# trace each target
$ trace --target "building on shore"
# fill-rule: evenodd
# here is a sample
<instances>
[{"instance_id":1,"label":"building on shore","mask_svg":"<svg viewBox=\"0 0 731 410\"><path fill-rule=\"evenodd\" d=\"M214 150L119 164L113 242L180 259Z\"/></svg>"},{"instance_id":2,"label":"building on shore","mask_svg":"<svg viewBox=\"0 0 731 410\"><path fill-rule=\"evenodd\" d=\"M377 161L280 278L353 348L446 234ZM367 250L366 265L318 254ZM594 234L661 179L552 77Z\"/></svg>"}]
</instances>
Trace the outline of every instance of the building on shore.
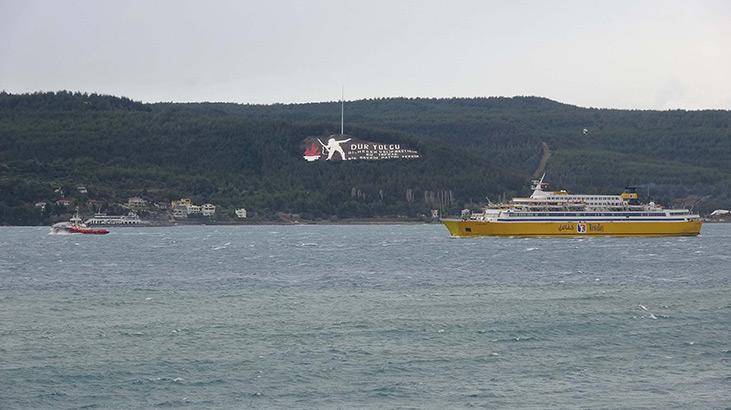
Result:
<instances>
[{"instance_id":1,"label":"building on shore","mask_svg":"<svg viewBox=\"0 0 731 410\"><path fill-rule=\"evenodd\" d=\"M235 212L236 216L241 219L246 219L247 217L247 210L244 208L238 208L240 209L236 209Z\"/></svg>"},{"instance_id":2,"label":"building on shore","mask_svg":"<svg viewBox=\"0 0 731 410\"><path fill-rule=\"evenodd\" d=\"M192 204L187 206L187 212L189 216L192 215L197 215L201 214L201 206L197 205L192 205Z\"/></svg>"},{"instance_id":3,"label":"building on shore","mask_svg":"<svg viewBox=\"0 0 731 410\"><path fill-rule=\"evenodd\" d=\"M216 207L215 205L209 203L205 203L207 204L203 204L200 208L201 210L201 214L204 216L213 216L215 215Z\"/></svg>"},{"instance_id":4,"label":"building on shore","mask_svg":"<svg viewBox=\"0 0 731 410\"><path fill-rule=\"evenodd\" d=\"M188 209L185 205L179 204L181 205L175 205L172 209L172 214L174 218L179 219L184 219L188 217Z\"/></svg>"},{"instance_id":5,"label":"building on shore","mask_svg":"<svg viewBox=\"0 0 731 410\"><path fill-rule=\"evenodd\" d=\"M192 205L192 202L190 198L181 198L180 200L174 201L171 202L171 207L174 208L178 205L187 206L185 207Z\"/></svg>"},{"instance_id":6,"label":"building on shore","mask_svg":"<svg viewBox=\"0 0 731 410\"><path fill-rule=\"evenodd\" d=\"M707 220L711 221L724 222L727 220L731 220L731 211L723 209L719 209L715 210L709 214Z\"/></svg>"},{"instance_id":7,"label":"building on shore","mask_svg":"<svg viewBox=\"0 0 731 410\"><path fill-rule=\"evenodd\" d=\"M202 205L197 205L192 203L191 199L187 198L182 198L179 200L171 202L173 217L177 219L187 218L191 216L200 215L208 217L214 216L216 211L216 206L210 203L206 203Z\"/></svg>"}]
</instances>

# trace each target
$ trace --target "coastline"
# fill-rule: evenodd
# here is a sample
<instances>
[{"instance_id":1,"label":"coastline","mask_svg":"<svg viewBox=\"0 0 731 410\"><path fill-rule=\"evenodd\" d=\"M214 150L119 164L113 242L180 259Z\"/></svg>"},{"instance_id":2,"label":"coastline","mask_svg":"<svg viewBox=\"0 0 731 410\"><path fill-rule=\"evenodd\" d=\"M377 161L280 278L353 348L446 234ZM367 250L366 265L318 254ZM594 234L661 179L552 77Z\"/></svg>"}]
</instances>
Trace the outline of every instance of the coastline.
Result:
<instances>
[{"instance_id":1,"label":"coastline","mask_svg":"<svg viewBox=\"0 0 731 410\"><path fill-rule=\"evenodd\" d=\"M111 228L138 228L161 227L190 226L264 226L269 225L274 226L297 225L341 225L345 226L350 225L420 225L441 224L439 220L426 221L421 219L395 218L350 218L346 219L326 220L299 220L255 219L243 221L210 221L182 220L169 223L160 223L158 222L135 225L104 225L104 227ZM704 220L703 224L730 224L731 220ZM42 227L51 225L0 225L0 227Z\"/></svg>"},{"instance_id":2,"label":"coastline","mask_svg":"<svg viewBox=\"0 0 731 410\"><path fill-rule=\"evenodd\" d=\"M271 220L229 221L178 221L171 223L146 223L135 225L103 225L104 227L116 229L118 228L125 229L188 226L257 226L316 225L418 225L439 224L439 221L426 221L415 219L387 219L375 218L373 219L349 219L327 220L299 220L293 221ZM0 227L45 227L51 225L0 225Z\"/></svg>"}]
</instances>

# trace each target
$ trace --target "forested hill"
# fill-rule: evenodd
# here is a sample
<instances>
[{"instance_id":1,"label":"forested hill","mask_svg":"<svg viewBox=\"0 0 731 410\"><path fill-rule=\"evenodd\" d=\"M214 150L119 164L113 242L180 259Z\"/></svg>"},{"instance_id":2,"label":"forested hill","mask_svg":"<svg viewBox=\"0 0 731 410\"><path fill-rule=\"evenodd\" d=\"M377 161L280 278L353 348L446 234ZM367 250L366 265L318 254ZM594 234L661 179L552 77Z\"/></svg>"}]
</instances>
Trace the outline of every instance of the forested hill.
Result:
<instances>
[{"instance_id":1,"label":"forested hill","mask_svg":"<svg viewBox=\"0 0 731 410\"><path fill-rule=\"evenodd\" d=\"M485 199L528 193L528 182L546 153L547 182L576 192L615 193L627 185L640 185L645 196L668 205L694 206L702 212L731 207L731 111L637 111L581 108L535 97L451 99L374 99L345 103L346 132L364 140L410 145L420 151L422 159L361 162L307 162L302 159L302 140L309 136L323 136L339 132L339 102L300 104L251 105L212 103L183 104L179 103L142 104L125 98L65 92L22 95L0 93L0 224L44 224L64 210L51 207L41 214L33 203L58 200L58 187L82 207L91 199L97 207L106 207L136 194L157 203L188 196L196 201L217 203L225 212L243 206L262 219L275 218L278 213L296 213L307 219L362 217L417 217L437 208L453 211ZM88 187L88 194L77 194L76 186Z\"/></svg>"}]
</instances>

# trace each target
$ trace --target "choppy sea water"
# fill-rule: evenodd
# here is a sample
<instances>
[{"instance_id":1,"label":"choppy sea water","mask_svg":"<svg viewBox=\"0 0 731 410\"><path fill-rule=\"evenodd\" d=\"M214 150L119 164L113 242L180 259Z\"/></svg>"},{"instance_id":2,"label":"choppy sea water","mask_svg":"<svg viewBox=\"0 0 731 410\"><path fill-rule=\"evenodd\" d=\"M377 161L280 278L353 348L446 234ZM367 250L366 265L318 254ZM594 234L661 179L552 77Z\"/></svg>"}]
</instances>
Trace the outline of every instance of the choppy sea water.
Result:
<instances>
[{"instance_id":1,"label":"choppy sea water","mask_svg":"<svg viewBox=\"0 0 731 410\"><path fill-rule=\"evenodd\" d=\"M163 407L228 408L415 407L585 407L722 408L731 406L731 225L705 225L700 237L668 238L449 238L446 229L438 225L378 226L279 226L120 228L105 236L53 236L44 228L0 228L0 408Z\"/></svg>"}]
</instances>

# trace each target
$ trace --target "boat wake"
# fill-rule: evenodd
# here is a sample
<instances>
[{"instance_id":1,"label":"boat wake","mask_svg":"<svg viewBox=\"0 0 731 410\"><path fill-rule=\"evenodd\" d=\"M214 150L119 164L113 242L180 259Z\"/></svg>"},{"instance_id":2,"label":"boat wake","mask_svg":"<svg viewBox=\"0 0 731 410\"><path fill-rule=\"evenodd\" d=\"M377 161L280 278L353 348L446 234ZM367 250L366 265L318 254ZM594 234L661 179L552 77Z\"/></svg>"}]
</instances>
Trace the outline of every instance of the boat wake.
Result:
<instances>
[{"instance_id":1,"label":"boat wake","mask_svg":"<svg viewBox=\"0 0 731 410\"><path fill-rule=\"evenodd\" d=\"M48 233L48 235L61 236L68 236L73 235L72 233L65 231L60 231L51 229Z\"/></svg>"},{"instance_id":2,"label":"boat wake","mask_svg":"<svg viewBox=\"0 0 731 410\"><path fill-rule=\"evenodd\" d=\"M216 246L211 249L213 250L217 250L226 249L230 244L231 246L231 242L227 242L220 246Z\"/></svg>"}]
</instances>

